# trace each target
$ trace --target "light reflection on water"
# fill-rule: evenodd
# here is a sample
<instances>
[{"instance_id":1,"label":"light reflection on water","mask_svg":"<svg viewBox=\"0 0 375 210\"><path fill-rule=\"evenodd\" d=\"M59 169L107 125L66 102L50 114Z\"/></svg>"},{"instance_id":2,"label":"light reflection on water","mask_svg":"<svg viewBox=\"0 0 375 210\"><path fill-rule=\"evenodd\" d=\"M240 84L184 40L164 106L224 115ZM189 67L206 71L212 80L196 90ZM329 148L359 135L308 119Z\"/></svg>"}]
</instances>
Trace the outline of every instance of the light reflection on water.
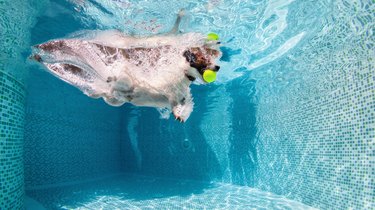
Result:
<instances>
[{"instance_id":1,"label":"light reflection on water","mask_svg":"<svg viewBox=\"0 0 375 210\"><path fill-rule=\"evenodd\" d=\"M301 203L287 199L282 196L276 195L249 187L226 184L195 182L197 181L177 180L130 175L126 175L91 183L81 184L72 186L35 190L27 192L28 195L39 202L48 209L314 209Z\"/></svg>"}]
</instances>

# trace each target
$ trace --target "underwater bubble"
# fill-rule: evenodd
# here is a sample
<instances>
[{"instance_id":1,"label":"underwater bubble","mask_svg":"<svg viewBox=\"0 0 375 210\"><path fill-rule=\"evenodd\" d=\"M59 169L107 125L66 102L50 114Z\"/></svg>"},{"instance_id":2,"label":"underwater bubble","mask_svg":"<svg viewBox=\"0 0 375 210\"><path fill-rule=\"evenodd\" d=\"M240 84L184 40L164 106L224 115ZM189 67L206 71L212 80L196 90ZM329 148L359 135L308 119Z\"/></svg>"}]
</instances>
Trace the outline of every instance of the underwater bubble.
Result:
<instances>
[{"instance_id":1,"label":"underwater bubble","mask_svg":"<svg viewBox=\"0 0 375 210\"><path fill-rule=\"evenodd\" d=\"M188 139L184 139L181 144L184 149L190 149L192 146L192 142Z\"/></svg>"}]
</instances>

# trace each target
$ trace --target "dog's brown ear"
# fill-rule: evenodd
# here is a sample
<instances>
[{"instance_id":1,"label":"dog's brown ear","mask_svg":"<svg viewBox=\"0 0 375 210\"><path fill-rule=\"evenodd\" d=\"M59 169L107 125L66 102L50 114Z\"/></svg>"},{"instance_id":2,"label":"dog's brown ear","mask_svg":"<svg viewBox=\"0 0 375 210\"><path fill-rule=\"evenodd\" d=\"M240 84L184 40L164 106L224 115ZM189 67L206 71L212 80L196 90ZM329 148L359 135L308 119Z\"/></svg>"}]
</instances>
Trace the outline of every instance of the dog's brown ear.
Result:
<instances>
[{"instance_id":1,"label":"dog's brown ear","mask_svg":"<svg viewBox=\"0 0 375 210\"><path fill-rule=\"evenodd\" d=\"M207 67L207 64L205 59L202 55L201 51L199 49L195 49L193 48L190 50L186 50L183 55L189 63L192 68L194 68L202 75L204 71ZM199 50L196 52L194 52L194 50Z\"/></svg>"},{"instance_id":2,"label":"dog's brown ear","mask_svg":"<svg viewBox=\"0 0 375 210\"><path fill-rule=\"evenodd\" d=\"M196 61L196 57L190 50L186 50L183 54L183 55L186 59L186 61L190 63L190 64L195 62Z\"/></svg>"}]
</instances>

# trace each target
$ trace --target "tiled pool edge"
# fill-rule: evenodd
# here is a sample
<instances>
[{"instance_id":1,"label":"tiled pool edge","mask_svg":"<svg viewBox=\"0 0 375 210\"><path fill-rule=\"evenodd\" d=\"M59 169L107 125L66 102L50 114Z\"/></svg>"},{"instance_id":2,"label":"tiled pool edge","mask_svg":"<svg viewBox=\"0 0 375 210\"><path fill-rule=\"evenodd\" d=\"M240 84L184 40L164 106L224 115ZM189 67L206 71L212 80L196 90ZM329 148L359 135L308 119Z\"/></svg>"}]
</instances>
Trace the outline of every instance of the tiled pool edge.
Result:
<instances>
[{"instance_id":1,"label":"tiled pool edge","mask_svg":"<svg viewBox=\"0 0 375 210\"><path fill-rule=\"evenodd\" d=\"M0 151L0 209L22 209L24 204L24 175L23 162L24 124L25 102L25 88L21 83L11 76L0 70Z\"/></svg>"},{"instance_id":2,"label":"tiled pool edge","mask_svg":"<svg viewBox=\"0 0 375 210\"><path fill-rule=\"evenodd\" d=\"M332 3L332 16L323 22L324 29L298 49L282 59L254 72L258 74L272 72L275 77L265 82L261 80L257 82L258 88L264 91L258 106L258 116L259 142L257 146L257 153L259 157L258 180L257 187L263 190L270 191L321 209L374 209L374 178L375 96L374 40L370 29L374 28L374 17L369 14L374 5L367 1L355 2L350 3L338 1ZM294 83L287 80L288 76L300 82ZM352 19L358 20L361 24L353 24ZM273 89L269 86L278 87Z\"/></svg>"}]
</instances>

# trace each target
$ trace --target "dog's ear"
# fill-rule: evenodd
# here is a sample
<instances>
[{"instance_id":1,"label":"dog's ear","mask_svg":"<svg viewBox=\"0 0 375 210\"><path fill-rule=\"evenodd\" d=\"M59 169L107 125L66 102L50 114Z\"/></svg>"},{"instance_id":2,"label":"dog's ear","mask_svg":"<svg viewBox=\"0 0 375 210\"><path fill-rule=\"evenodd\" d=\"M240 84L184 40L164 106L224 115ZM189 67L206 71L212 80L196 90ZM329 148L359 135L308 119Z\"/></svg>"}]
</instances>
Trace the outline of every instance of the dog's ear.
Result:
<instances>
[{"instance_id":1,"label":"dog's ear","mask_svg":"<svg viewBox=\"0 0 375 210\"><path fill-rule=\"evenodd\" d=\"M192 68L194 68L202 75L204 71L207 67L207 61L204 57L200 49L196 49L192 48L193 49L186 50L183 54L186 59L189 63Z\"/></svg>"},{"instance_id":2,"label":"dog's ear","mask_svg":"<svg viewBox=\"0 0 375 210\"><path fill-rule=\"evenodd\" d=\"M195 63L197 58L190 50L186 50L183 54L183 55L186 59L186 61L190 63L190 64Z\"/></svg>"}]
</instances>

